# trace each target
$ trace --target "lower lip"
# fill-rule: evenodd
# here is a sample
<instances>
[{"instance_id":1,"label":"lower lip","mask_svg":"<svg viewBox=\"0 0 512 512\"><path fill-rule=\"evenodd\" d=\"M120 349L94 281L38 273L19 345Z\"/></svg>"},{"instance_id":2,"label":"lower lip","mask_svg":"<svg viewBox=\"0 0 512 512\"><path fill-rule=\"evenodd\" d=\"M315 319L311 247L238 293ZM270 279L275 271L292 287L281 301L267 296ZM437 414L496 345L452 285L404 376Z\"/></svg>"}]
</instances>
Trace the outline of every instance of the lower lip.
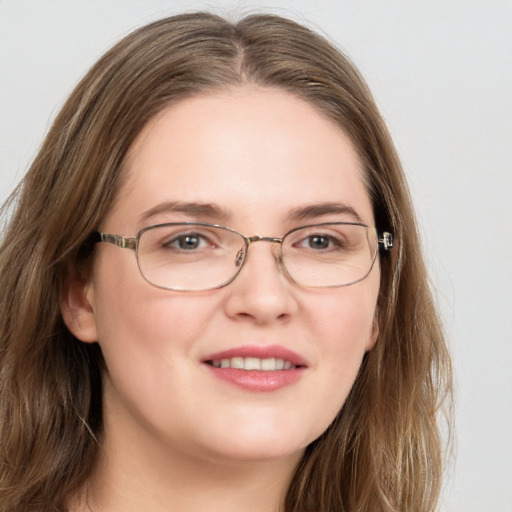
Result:
<instances>
[{"instance_id":1,"label":"lower lip","mask_svg":"<svg viewBox=\"0 0 512 512\"><path fill-rule=\"evenodd\" d=\"M207 364L210 371L218 378L248 391L263 392L269 392L278 390L296 383L303 375L305 368L301 367L287 370L263 371L253 370L245 370L229 368L217 368Z\"/></svg>"}]
</instances>

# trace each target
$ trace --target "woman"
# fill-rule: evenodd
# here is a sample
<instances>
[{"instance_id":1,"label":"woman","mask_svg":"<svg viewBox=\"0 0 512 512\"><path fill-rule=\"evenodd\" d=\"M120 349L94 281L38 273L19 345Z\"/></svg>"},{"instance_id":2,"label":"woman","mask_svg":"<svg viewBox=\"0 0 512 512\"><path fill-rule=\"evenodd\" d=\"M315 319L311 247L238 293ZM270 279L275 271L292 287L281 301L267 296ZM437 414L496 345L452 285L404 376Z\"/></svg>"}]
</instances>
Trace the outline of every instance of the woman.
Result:
<instances>
[{"instance_id":1,"label":"woman","mask_svg":"<svg viewBox=\"0 0 512 512\"><path fill-rule=\"evenodd\" d=\"M233 25L215 15L196 13L164 19L135 31L103 56L76 88L58 116L32 166L17 192L1 250L1 511L74 510L431 511L439 495L442 456L436 414L451 385L449 361L428 284L408 192L393 145L365 83L349 61L323 39L303 27L277 16L250 16Z\"/></svg>"}]
</instances>

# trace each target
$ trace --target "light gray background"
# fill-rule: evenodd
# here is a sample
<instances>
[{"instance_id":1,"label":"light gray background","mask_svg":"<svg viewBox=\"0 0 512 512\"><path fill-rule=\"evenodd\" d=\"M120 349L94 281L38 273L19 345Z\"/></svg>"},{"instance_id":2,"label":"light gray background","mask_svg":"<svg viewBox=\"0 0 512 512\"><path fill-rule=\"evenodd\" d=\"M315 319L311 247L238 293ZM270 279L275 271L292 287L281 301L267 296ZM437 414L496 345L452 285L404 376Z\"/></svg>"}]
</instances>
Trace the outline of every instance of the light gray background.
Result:
<instances>
[{"instance_id":1,"label":"light gray background","mask_svg":"<svg viewBox=\"0 0 512 512\"><path fill-rule=\"evenodd\" d=\"M224 14L239 14L262 10L278 12L308 24L326 35L351 56L368 80L394 137L408 175L424 237L425 248L454 357L456 376L456 457L447 476L441 510L452 512L512 512L512 199L512 2L487 0L318 1L302 0L244 2L222 1L203 2L188 0L0 0L0 199L4 199L28 167L53 116L74 84L106 48L137 26L156 18L185 10L208 9Z\"/></svg>"}]
</instances>

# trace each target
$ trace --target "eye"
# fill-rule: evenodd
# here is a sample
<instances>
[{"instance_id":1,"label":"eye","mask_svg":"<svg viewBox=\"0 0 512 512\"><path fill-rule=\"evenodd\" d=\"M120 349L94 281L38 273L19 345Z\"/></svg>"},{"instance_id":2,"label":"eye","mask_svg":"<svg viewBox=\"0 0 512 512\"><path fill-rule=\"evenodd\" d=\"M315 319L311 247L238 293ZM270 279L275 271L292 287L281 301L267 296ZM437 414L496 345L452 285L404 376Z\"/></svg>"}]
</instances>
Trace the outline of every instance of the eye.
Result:
<instances>
[{"instance_id":1,"label":"eye","mask_svg":"<svg viewBox=\"0 0 512 512\"><path fill-rule=\"evenodd\" d=\"M314 234L311 234L301 239L301 240L294 244L296 247L318 251L333 250L341 248L345 245L343 240L341 236L336 236L318 233Z\"/></svg>"},{"instance_id":2,"label":"eye","mask_svg":"<svg viewBox=\"0 0 512 512\"><path fill-rule=\"evenodd\" d=\"M312 235L305 239L305 242L309 248L316 249L326 249L330 247L332 240L328 237L321 235Z\"/></svg>"},{"instance_id":3,"label":"eye","mask_svg":"<svg viewBox=\"0 0 512 512\"><path fill-rule=\"evenodd\" d=\"M182 251L193 251L199 249L207 248L212 246L211 242L205 237L200 234L196 233L188 233L184 234L180 234L175 236L161 245L165 248L176 249Z\"/></svg>"}]
</instances>

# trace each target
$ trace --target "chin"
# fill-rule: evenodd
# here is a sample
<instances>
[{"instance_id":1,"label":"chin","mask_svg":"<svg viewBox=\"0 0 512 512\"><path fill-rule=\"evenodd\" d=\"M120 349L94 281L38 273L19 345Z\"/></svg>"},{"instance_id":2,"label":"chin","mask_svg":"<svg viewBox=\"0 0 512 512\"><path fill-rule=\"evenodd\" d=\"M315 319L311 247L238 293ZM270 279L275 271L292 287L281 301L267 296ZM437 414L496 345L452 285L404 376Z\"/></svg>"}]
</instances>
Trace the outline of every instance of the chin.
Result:
<instances>
[{"instance_id":1,"label":"chin","mask_svg":"<svg viewBox=\"0 0 512 512\"><path fill-rule=\"evenodd\" d=\"M298 462L304 453L305 446L287 446L282 444L256 443L251 446L245 445L240 447L236 442L235 445L224 449L218 448L211 452L207 458L212 462L216 463L233 464L252 464L269 463L283 461L289 461Z\"/></svg>"},{"instance_id":2,"label":"chin","mask_svg":"<svg viewBox=\"0 0 512 512\"><path fill-rule=\"evenodd\" d=\"M233 463L248 462L269 462L284 459L300 459L307 445L319 436L298 432L288 425L276 426L263 425L252 425L248 428L242 429L231 428L217 434L213 432L206 449L210 453L209 458L218 462L222 460Z\"/></svg>"}]
</instances>

